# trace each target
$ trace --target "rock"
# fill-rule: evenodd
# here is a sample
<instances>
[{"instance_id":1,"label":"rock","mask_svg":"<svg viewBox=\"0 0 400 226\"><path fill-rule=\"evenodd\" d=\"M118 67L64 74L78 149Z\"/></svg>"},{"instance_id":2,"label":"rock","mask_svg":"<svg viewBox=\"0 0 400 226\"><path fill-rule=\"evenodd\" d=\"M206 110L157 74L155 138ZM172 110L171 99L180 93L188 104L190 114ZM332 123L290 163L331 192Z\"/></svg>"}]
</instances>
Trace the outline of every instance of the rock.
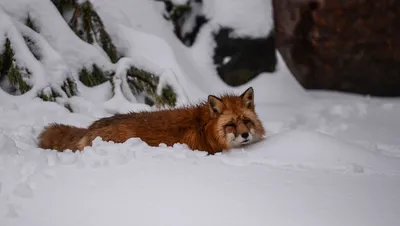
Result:
<instances>
[{"instance_id":1,"label":"rock","mask_svg":"<svg viewBox=\"0 0 400 226\"><path fill-rule=\"evenodd\" d=\"M275 43L273 32L270 33L267 37L261 38L238 38L230 37L231 29L226 27L220 29L214 36L216 44L213 58L218 74L228 85L237 86L244 84L254 78L261 73L266 72L274 72L276 64Z\"/></svg>"},{"instance_id":2,"label":"rock","mask_svg":"<svg viewBox=\"0 0 400 226\"><path fill-rule=\"evenodd\" d=\"M400 22L400 2L391 0L369 1L354 0L350 1L332 0L273 0L276 40L277 47L289 68L300 83L307 89L326 89L380 96L400 96L400 31L397 27Z\"/></svg>"}]
</instances>

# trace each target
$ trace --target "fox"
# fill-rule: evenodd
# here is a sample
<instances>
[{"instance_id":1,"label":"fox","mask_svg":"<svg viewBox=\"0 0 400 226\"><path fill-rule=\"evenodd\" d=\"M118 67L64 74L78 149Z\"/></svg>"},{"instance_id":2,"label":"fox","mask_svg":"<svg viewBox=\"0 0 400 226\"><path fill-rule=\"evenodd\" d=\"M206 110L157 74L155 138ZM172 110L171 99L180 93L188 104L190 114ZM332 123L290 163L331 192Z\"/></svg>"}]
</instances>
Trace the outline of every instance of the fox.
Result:
<instances>
[{"instance_id":1,"label":"fox","mask_svg":"<svg viewBox=\"0 0 400 226\"><path fill-rule=\"evenodd\" d=\"M38 136L38 147L45 149L51 149L62 152L68 149L74 152L81 151L86 147L92 145L92 141L97 137L101 137L103 141L111 141L115 143L122 143L131 138L139 138L150 146L158 146L163 143L170 147L177 143L185 144L192 150L204 151L211 155L257 142L265 138L265 130L261 121L255 110L254 95L254 87L250 87L240 95L226 93L217 95L208 95L208 99L196 104L189 104L179 107L150 111L143 111L124 113L98 119L86 128L56 123L49 123Z\"/></svg>"}]
</instances>

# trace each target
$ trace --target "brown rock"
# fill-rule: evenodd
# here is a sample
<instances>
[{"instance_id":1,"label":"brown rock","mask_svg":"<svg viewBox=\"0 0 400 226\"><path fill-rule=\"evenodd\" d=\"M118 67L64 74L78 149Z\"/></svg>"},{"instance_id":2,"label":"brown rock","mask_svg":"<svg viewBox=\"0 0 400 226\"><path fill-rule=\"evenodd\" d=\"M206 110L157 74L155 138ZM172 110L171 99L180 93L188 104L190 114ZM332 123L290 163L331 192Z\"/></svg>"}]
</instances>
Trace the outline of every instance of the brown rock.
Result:
<instances>
[{"instance_id":1,"label":"brown rock","mask_svg":"<svg viewBox=\"0 0 400 226\"><path fill-rule=\"evenodd\" d=\"M312 89L327 89L381 96L400 96L400 1L392 0L369 1L363 0L319 0L273 0L275 22L276 44L288 66L294 75L305 88Z\"/></svg>"}]
</instances>

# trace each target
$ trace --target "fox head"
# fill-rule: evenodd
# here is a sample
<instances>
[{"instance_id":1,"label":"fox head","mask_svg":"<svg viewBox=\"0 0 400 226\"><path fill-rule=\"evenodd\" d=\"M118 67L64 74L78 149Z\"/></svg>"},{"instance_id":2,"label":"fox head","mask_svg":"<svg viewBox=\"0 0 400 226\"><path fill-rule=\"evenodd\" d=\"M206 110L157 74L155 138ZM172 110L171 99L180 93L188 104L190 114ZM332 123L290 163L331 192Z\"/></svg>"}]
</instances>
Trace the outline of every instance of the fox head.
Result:
<instances>
[{"instance_id":1,"label":"fox head","mask_svg":"<svg viewBox=\"0 0 400 226\"><path fill-rule=\"evenodd\" d=\"M217 97L213 95L209 95L207 101L212 123L212 129L217 143L225 147L225 149L235 148L258 141L264 137L265 131L255 111L254 96L254 89L251 87L239 96L237 95L224 95Z\"/></svg>"}]
</instances>

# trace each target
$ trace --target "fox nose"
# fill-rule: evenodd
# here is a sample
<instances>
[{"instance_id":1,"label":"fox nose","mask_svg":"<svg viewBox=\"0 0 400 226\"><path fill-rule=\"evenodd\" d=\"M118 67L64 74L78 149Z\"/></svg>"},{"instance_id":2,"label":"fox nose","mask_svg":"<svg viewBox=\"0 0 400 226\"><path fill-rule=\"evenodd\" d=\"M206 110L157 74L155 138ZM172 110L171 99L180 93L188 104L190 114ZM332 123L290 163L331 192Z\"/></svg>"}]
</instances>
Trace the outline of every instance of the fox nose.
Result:
<instances>
[{"instance_id":1,"label":"fox nose","mask_svg":"<svg viewBox=\"0 0 400 226\"><path fill-rule=\"evenodd\" d=\"M249 133L247 132L245 132L240 135L245 139L249 137Z\"/></svg>"}]
</instances>

